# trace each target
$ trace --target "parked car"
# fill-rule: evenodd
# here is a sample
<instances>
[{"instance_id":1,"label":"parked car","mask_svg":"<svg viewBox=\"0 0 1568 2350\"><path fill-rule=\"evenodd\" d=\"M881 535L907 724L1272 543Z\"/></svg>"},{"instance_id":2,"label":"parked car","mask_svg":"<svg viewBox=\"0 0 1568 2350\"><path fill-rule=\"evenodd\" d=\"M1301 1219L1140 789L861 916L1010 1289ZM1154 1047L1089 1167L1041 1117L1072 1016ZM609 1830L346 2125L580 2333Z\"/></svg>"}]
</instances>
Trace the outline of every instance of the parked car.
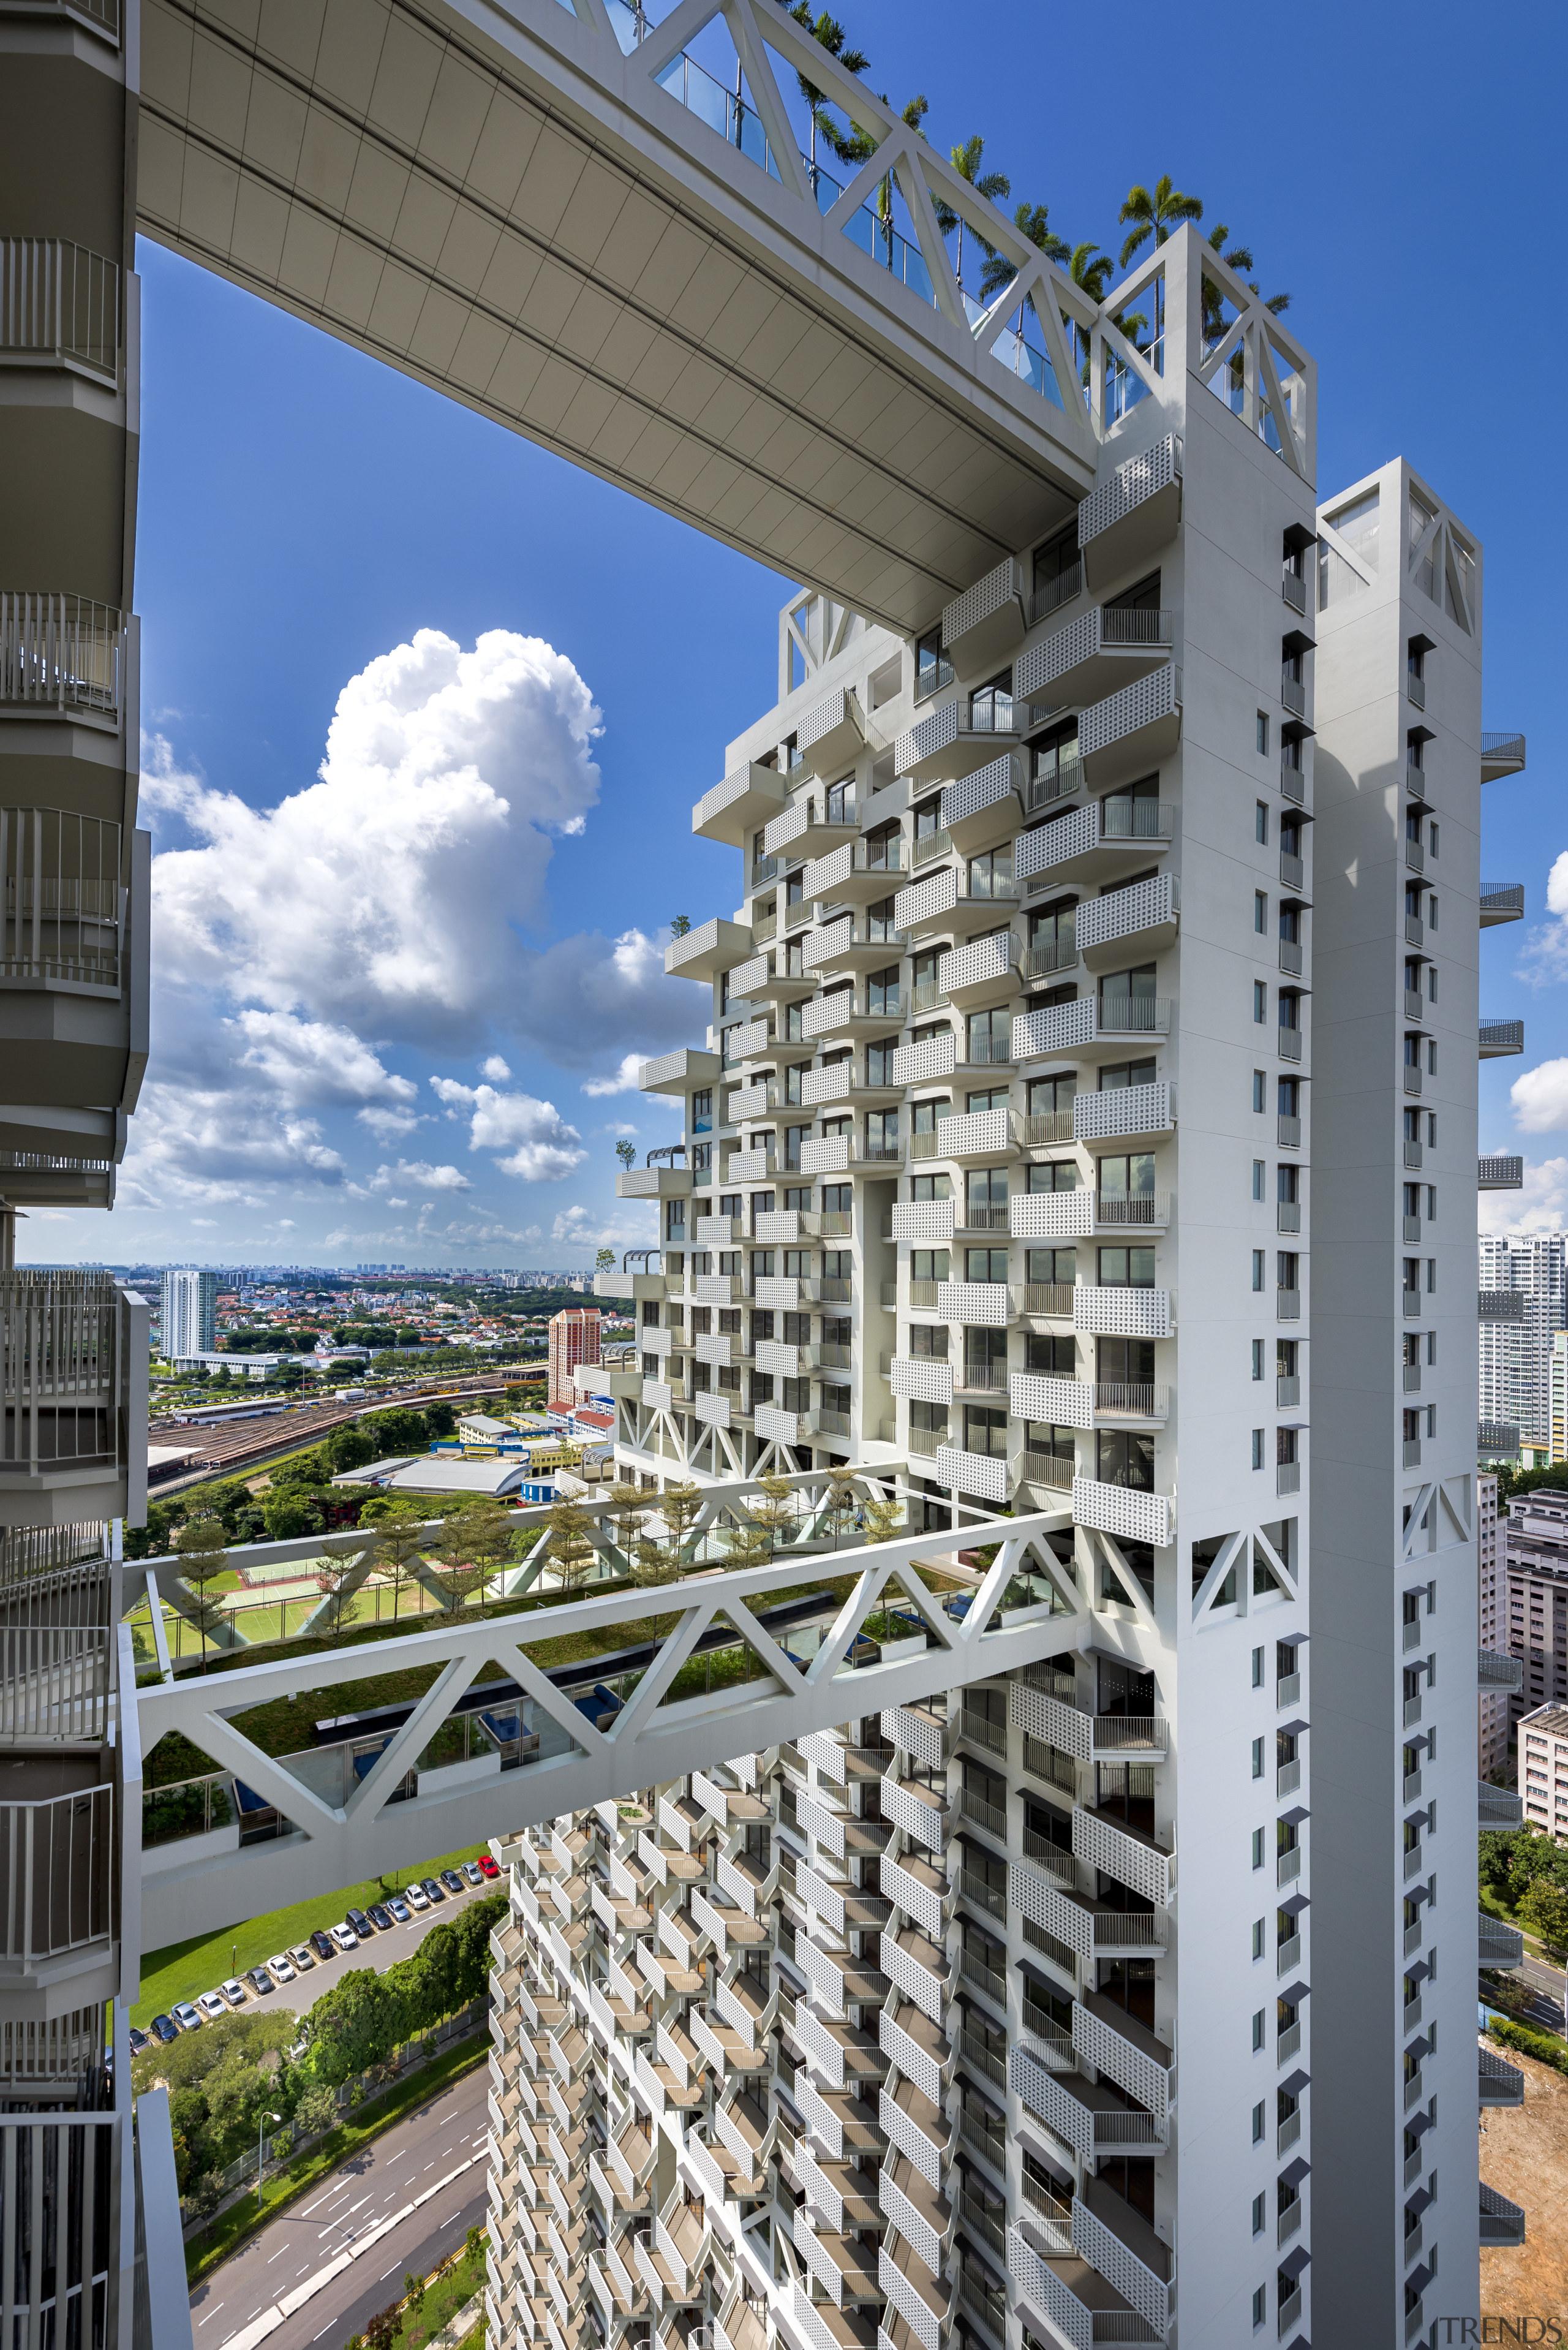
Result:
<instances>
[{"instance_id":1,"label":"parked car","mask_svg":"<svg viewBox=\"0 0 1568 2350\"><path fill-rule=\"evenodd\" d=\"M431 1906L445 1899L446 1894L441 1882L434 1877L422 1880L420 1887ZM412 1897L412 1888L410 1888L410 1899Z\"/></svg>"},{"instance_id":2,"label":"parked car","mask_svg":"<svg viewBox=\"0 0 1568 2350\"><path fill-rule=\"evenodd\" d=\"M483 1877L488 1880L496 1879L500 1874L498 1865L488 1853L481 1856L477 1864Z\"/></svg>"},{"instance_id":3,"label":"parked car","mask_svg":"<svg viewBox=\"0 0 1568 2350\"><path fill-rule=\"evenodd\" d=\"M464 1880L457 1869L448 1868L441 1871L441 1881L451 1894L457 1896L464 1892Z\"/></svg>"},{"instance_id":4,"label":"parked car","mask_svg":"<svg viewBox=\"0 0 1568 2350\"><path fill-rule=\"evenodd\" d=\"M411 1883L405 1890L404 1898L410 1909L416 1912L425 1911L431 1907L430 1899L421 1885Z\"/></svg>"},{"instance_id":5,"label":"parked car","mask_svg":"<svg viewBox=\"0 0 1568 2350\"><path fill-rule=\"evenodd\" d=\"M327 1932L321 1929L317 1929L310 1935L310 1944L318 1958L324 1961L332 1959L337 1953L336 1946Z\"/></svg>"},{"instance_id":6,"label":"parked car","mask_svg":"<svg viewBox=\"0 0 1568 2350\"><path fill-rule=\"evenodd\" d=\"M471 1861L462 1865L462 1872L470 1886L478 1886L483 1882L483 1872L477 1862Z\"/></svg>"},{"instance_id":7,"label":"parked car","mask_svg":"<svg viewBox=\"0 0 1568 2350\"><path fill-rule=\"evenodd\" d=\"M360 1940L369 1940L372 1931L372 1921L362 1909L351 1908L346 1912L347 1921Z\"/></svg>"},{"instance_id":8,"label":"parked car","mask_svg":"<svg viewBox=\"0 0 1568 2350\"><path fill-rule=\"evenodd\" d=\"M347 1922L340 1922L330 1929L330 1939L337 1950L344 1952L351 1950L358 1946L358 1937Z\"/></svg>"},{"instance_id":9,"label":"parked car","mask_svg":"<svg viewBox=\"0 0 1568 2350\"><path fill-rule=\"evenodd\" d=\"M288 1958L282 1954L276 1954L267 1961L267 1968L275 1981L280 1985L296 1980L296 1971Z\"/></svg>"},{"instance_id":10,"label":"parked car","mask_svg":"<svg viewBox=\"0 0 1568 2350\"><path fill-rule=\"evenodd\" d=\"M151 2020L151 2032L161 2043L171 2043L179 2037L178 2028L169 2014L160 2013Z\"/></svg>"},{"instance_id":11,"label":"parked car","mask_svg":"<svg viewBox=\"0 0 1568 2350\"><path fill-rule=\"evenodd\" d=\"M369 1914L371 1921L379 1931L389 1931L393 1929L393 1921L389 1908L386 1905L378 1903L372 1905Z\"/></svg>"},{"instance_id":12,"label":"parked car","mask_svg":"<svg viewBox=\"0 0 1568 2350\"><path fill-rule=\"evenodd\" d=\"M259 1966L246 1970L244 1980L257 1994L268 1994L275 1987L273 1979L265 1967Z\"/></svg>"},{"instance_id":13,"label":"parked car","mask_svg":"<svg viewBox=\"0 0 1568 2350\"><path fill-rule=\"evenodd\" d=\"M215 2021L228 2012L227 2004L216 1991L199 1995L196 2005L202 2018L208 2021Z\"/></svg>"},{"instance_id":14,"label":"parked car","mask_svg":"<svg viewBox=\"0 0 1568 2350\"><path fill-rule=\"evenodd\" d=\"M244 1984L236 1979L232 1978L220 1986L223 1998L235 2009L246 2002L247 1994Z\"/></svg>"},{"instance_id":15,"label":"parked car","mask_svg":"<svg viewBox=\"0 0 1568 2350\"><path fill-rule=\"evenodd\" d=\"M286 1955L297 1972L312 1970L317 1962L315 1953L309 1942L305 1942L289 1950Z\"/></svg>"},{"instance_id":16,"label":"parked car","mask_svg":"<svg viewBox=\"0 0 1568 2350\"><path fill-rule=\"evenodd\" d=\"M182 2031L190 2031L200 2028L204 2019L195 2005L189 2002L174 2002L171 2011L173 2017Z\"/></svg>"},{"instance_id":17,"label":"parked car","mask_svg":"<svg viewBox=\"0 0 1568 2350\"><path fill-rule=\"evenodd\" d=\"M151 2044L149 2034L139 2027L131 2026L129 2033L130 2046L133 2055L140 2053Z\"/></svg>"},{"instance_id":18,"label":"parked car","mask_svg":"<svg viewBox=\"0 0 1568 2350\"><path fill-rule=\"evenodd\" d=\"M400 1897L394 1896L389 1898L386 1906L395 1922L401 1925L411 1924L412 1913L407 1902Z\"/></svg>"}]
</instances>

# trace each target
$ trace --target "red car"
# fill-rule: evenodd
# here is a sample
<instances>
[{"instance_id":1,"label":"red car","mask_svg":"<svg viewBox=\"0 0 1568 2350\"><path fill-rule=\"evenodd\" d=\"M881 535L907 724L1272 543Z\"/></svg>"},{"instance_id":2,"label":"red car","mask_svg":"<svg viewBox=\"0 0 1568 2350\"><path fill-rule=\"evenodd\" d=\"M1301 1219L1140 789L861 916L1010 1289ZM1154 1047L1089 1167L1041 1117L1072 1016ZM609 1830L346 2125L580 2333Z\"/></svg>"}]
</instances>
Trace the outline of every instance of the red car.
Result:
<instances>
[{"instance_id":1,"label":"red car","mask_svg":"<svg viewBox=\"0 0 1568 2350\"><path fill-rule=\"evenodd\" d=\"M494 1879L499 1877L500 1871L494 1859L487 1853L479 1856L478 1865L483 1875L487 1879Z\"/></svg>"}]
</instances>

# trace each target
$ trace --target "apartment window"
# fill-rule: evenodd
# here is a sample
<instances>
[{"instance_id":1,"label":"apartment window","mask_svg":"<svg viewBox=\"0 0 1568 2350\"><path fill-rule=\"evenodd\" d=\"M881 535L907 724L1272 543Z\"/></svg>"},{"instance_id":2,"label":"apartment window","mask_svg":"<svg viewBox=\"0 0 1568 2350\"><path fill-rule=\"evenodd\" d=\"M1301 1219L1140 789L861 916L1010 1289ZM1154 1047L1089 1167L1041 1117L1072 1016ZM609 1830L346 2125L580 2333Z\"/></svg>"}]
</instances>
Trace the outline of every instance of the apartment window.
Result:
<instances>
[{"instance_id":1,"label":"apartment window","mask_svg":"<svg viewBox=\"0 0 1568 2350\"><path fill-rule=\"evenodd\" d=\"M1263 2231L1266 2226L1267 2202L1266 2194L1261 2193L1252 2199L1252 2234L1256 2236ZM1262 2044L1259 2040L1254 2039L1254 2049Z\"/></svg>"},{"instance_id":2,"label":"apartment window","mask_svg":"<svg viewBox=\"0 0 1568 2350\"><path fill-rule=\"evenodd\" d=\"M1251 1433L1251 1468L1255 1471L1260 1470L1263 1467L1264 1440L1265 1431L1262 1428L1252 1430Z\"/></svg>"},{"instance_id":3,"label":"apartment window","mask_svg":"<svg viewBox=\"0 0 1568 2350\"><path fill-rule=\"evenodd\" d=\"M1251 1650L1251 1687L1260 1689L1264 1685L1265 1674L1265 1648L1258 1646Z\"/></svg>"},{"instance_id":4,"label":"apartment window","mask_svg":"<svg viewBox=\"0 0 1568 2350\"><path fill-rule=\"evenodd\" d=\"M1433 1076L1437 1075L1438 1058L1438 1046L1435 1039L1428 1039L1427 1052L1428 1074Z\"/></svg>"},{"instance_id":5,"label":"apartment window","mask_svg":"<svg viewBox=\"0 0 1568 2350\"><path fill-rule=\"evenodd\" d=\"M1265 1760L1265 1740L1261 1737L1251 1741L1251 1775L1254 1780L1262 1779L1264 1774Z\"/></svg>"},{"instance_id":6,"label":"apartment window","mask_svg":"<svg viewBox=\"0 0 1568 2350\"><path fill-rule=\"evenodd\" d=\"M1260 1918L1253 1923L1251 1930L1251 1956L1255 1961L1263 1956L1265 1944L1265 1919ZM1263 1651L1258 1650L1257 1654L1261 1657Z\"/></svg>"},{"instance_id":7,"label":"apartment window","mask_svg":"<svg viewBox=\"0 0 1568 2350\"><path fill-rule=\"evenodd\" d=\"M1265 2324L1267 2313L1267 2285L1261 2285L1255 2289L1252 2298L1252 2323L1254 2329L1261 2327ZM1254 2133L1254 2143L1262 2134L1260 2129Z\"/></svg>"},{"instance_id":8,"label":"apartment window","mask_svg":"<svg viewBox=\"0 0 1568 2350\"><path fill-rule=\"evenodd\" d=\"M1268 898L1265 892L1257 890L1254 894L1254 931L1261 935L1266 935L1268 925Z\"/></svg>"},{"instance_id":9,"label":"apartment window","mask_svg":"<svg viewBox=\"0 0 1568 2350\"><path fill-rule=\"evenodd\" d=\"M1265 2135L1266 2118L1266 2101L1261 2100L1253 2106L1251 2116L1251 2138L1253 2145L1262 2142Z\"/></svg>"},{"instance_id":10,"label":"apartment window","mask_svg":"<svg viewBox=\"0 0 1568 2350\"><path fill-rule=\"evenodd\" d=\"M1428 834L1429 851L1433 858L1437 859L1438 856L1439 836L1439 826L1435 820L1429 824Z\"/></svg>"},{"instance_id":11,"label":"apartment window","mask_svg":"<svg viewBox=\"0 0 1568 2350\"><path fill-rule=\"evenodd\" d=\"M1251 1198L1260 1202L1265 1199L1266 1173L1266 1161L1255 1159L1251 1163Z\"/></svg>"},{"instance_id":12,"label":"apartment window","mask_svg":"<svg viewBox=\"0 0 1568 2350\"><path fill-rule=\"evenodd\" d=\"M1267 756L1269 751L1270 733L1269 714L1262 710L1256 712L1256 749L1260 755Z\"/></svg>"},{"instance_id":13,"label":"apartment window","mask_svg":"<svg viewBox=\"0 0 1568 2350\"><path fill-rule=\"evenodd\" d=\"M1264 1286L1264 1272L1265 1252L1256 1249L1251 1252L1251 1287L1254 1293L1262 1293Z\"/></svg>"},{"instance_id":14,"label":"apartment window","mask_svg":"<svg viewBox=\"0 0 1568 2350\"><path fill-rule=\"evenodd\" d=\"M1153 1288L1155 1282L1155 1249L1151 1246L1104 1247L1098 1251L1098 1277L1100 1285L1133 1286Z\"/></svg>"},{"instance_id":15,"label":"apartment window","mask_svg":"<svg viewBox=\"0 0 1568 2350\"><path fill-rule=\"evenodd\" d=\"M950 663L944 657L940 625L917 640L916 650L915 699L919 701L938 690L940 685L950 681L952 673Z\"/></svg>"},{"instance_id":16,"label":"apartment window","mask_svg":"<svg viewBox=\"0 0 1568 2350\"><path fill-rule=\"evenodd\" d=\"M1267 1022L1267 988L1265 983L1254 981L1252 987L1252 1015L1254 1023L1261 1024Z\"/></svg>"},{"instance_id":17,"label":"apartment window","mask_svg":"<svg viewBox=\"0 0 1568 2350\"><path fill-rule=\"evenodd\" d=\"M1251 2022L1251 2047L1254 2054L1262 2049L1265 2043L1266 2010L1261 2009L1253 2014Z\"/></svg>"},{"instance_id":18,"label":"apartment window","mask_svg":"<svg viewBox=\"0 0 1568 2350\"><path fill-rule=\"evenodd\" d=\"M1267 846L1269 837L1269 808L1266 803L1261 800L1255 803L1254 836L1256 842L1261 845Z\"/></svg>"},{"instance_id":19,"label":"apartment window","mask_svg":"<svg viewBox=\"0 0 1568 2350\"><path fill-rule=\"evenodd\" d=\"M1435 931L1438 926L1438 907L1436 892L1429 894L1428 900L1428 920L1430 928Z\"/></svg>"},{"instance_id":20,"label":"apartment window","mask_svg":"<svg viewBox=\"0 0 1568 2350\"><path fill-rule=\"evenodd\" d=\"M1261 1339L1253 1339L1251 1343L1251 1377L1254 1382L1262 1381L1264 1376L1264 1342Z\"/></svg>"},{"instance_id":21,"label":"apartment window","mask_svg":"<svg viewBox=\"0 0 1568 2350\"><path fill-rule=\"evenodd\" d=\"M1429 1294L1435 1293L1438 1284L1438 1260L1429 1258L1427 1262L1427 1289Z\"/></svg>"}]
</instances>

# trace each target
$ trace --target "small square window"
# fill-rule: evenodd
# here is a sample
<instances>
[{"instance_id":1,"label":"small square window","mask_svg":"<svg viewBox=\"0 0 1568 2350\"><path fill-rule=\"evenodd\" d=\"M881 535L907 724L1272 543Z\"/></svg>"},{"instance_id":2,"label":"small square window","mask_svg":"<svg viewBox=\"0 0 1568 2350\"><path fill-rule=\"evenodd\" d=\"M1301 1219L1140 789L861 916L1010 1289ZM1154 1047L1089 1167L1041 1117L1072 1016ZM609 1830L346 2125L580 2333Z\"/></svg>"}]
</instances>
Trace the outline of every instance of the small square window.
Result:
<instances>
[{"instance_id":1,"label":"small square window","mask_svg":"<svg viewBox=\"0 0 1568 2350\"><path fill-rule=\"evenodd\" d=\"M1270 731L1269 713L1260 710L1256 714L1256 747L1260 755L1267 756L1269 751Z\"/></svg>"}]
</instances>

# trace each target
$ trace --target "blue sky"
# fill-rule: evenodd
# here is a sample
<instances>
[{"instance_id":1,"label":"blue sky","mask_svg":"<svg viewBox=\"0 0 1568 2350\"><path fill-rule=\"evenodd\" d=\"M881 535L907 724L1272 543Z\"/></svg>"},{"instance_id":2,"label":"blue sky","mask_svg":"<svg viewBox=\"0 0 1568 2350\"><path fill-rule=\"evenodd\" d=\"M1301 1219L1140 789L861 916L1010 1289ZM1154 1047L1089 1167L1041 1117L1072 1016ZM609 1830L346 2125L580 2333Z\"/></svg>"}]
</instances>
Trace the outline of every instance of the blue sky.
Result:
<instances>
[{"instance_id":1,"label":"blue sky","mask_svg":"<svg viewBox=\"0 0 1568 2350\"><path fill-rule=\"evenodd\" d=\"M32 1256L570 1264L644 1237L642 1212L616 1206L614 1139L632 1128L639 1152L676 1131L672 1112L612 1083L627 1054L701 1037L703 997L659 975L663 926L733 906L736 858L690 837L690 804L721 775L723 744L774 697L777 613L789 584L191 265L142 245L144 369L138 586L150 816L162 868L152 1066L114 1218L36 1216ZM1151 20L981 0L966 10L849 0L841 14L877 91L931 99L926 132L945 148L978 130L1017 199L1047 203L1057 233L1116 247L1124 190L1166 171L1254 248L1265 292L1291 291L1291 322L1320 363L1320 494L1404 451L1486 546L1486 723L1528 732L1528 776L1486 787L1485 878L1526 881L1530 921L1482 935L1482 1011L1526 1017L1526 1058L1482 1066L1482 1148L1523 1148L1539 1170L1510 1213L1568 1222L1568 953L1545 907L1549 870L1568 839L1559 804L1562 467L1552 425L1564 331L1555 304L1531 299L1516 324L1507 288L1529 274L1529 227L1557 217L1562 11L1320 7L1310 20L1235 5ZM441 775L461 841L399 828L410 777ZM1510 1087L1542 1065L1521 1135Z\"/></svg>"}]
</instances>

